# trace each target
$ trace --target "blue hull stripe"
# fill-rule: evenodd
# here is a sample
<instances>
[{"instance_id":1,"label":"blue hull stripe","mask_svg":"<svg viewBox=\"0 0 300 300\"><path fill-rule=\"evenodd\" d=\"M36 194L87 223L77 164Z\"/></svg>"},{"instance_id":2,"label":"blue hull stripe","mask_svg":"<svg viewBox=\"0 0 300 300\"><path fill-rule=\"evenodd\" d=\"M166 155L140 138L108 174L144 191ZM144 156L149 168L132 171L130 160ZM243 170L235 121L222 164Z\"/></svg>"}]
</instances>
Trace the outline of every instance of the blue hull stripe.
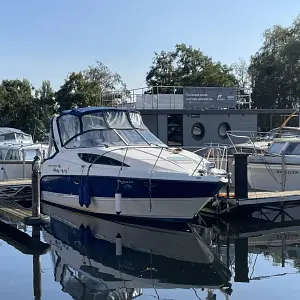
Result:
<instances>
[{"instance_id":1,"label":"blue hull stripe","mask_svg":"<svg viewBox=\"0 0 300 300\"><path fill-rule=\"evenodd\" d=\"M151 180L151 192L150 194L149 180L134 178L122 178L110 177L88 176L88 178L85 176L44 176L41 181L41 191L45 191L73 195L78 195L79 191L80 185L88 182L91 196L98 197L115 197L116 192L121 193L124 198L152 198L188 198L213 197L225 184L218 182L192 182L168 180Z\"/></svg>"}]
</instances>

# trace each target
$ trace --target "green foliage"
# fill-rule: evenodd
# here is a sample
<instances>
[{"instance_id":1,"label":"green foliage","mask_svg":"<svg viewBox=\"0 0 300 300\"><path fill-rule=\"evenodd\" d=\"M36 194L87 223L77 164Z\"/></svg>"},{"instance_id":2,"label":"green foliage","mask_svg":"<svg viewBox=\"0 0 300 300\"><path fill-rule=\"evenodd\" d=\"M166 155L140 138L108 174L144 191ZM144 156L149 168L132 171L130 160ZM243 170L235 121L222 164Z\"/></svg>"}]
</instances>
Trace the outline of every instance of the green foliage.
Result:
<instances>
[{"instance_id":1,"label":"green foliage","mask_svg":"<svg viewBox=\"0 0 300 300\"><path fill-rule=\"evenodd\" d=\"M41 90L37 90L34 95L34 89L28 80L25 79L21 80L3 80L0 86L0 112L2 117L0 121L0 126L11 127L23 130L25 132L31 133L36 140L40 140L44 134L43 132L49 130L49 118L46 117L46 111L48 111L49 107L53 107L53 103L50 103L49 96L53 92L50 86L50 82L43 82ZM38 95L43 92L45 93L39 97Z\"/></svg>"},{"instance_id":2,"label":"green foliage","mask_svg":"<svg viewBox=\"0 0 300 300\"><path fill-rule=\"evenodd\" d=\"M174 51L167 52L163 51L160 54L156 53L149 71L146 76L146 81L148 86L208 86L212 87L219 86L234 86L238 83L232 72L231 68L218 62L213 62L212 59L202 53L199 49L195 49L190 46L188 47L184 44L177 44Z\"/></svg>"},{"instance_id":3,"label":"green foliage","mask_svg":"<svg viewBox=\"0 0 300 300\"><path fill-rule=\"evenodd\" d=\"M249 73L251 77L252 95L252 99L256 108L291 108L299 106L300 92L300 31L300 18L299 16L290 27L275 26L271 29L266 30L264 34L264 41L262 46L256 54L251 59L251 63L249 69Z\"/></svg>"},{"instance_id":4,"label":"green foliage","mask_svg":"<svg viewBox=\"0 0 300 300\"><path fill-rule=\"evenodd\" d=\"M95 106L104 105L112 105L116 99L120 99L122 92L126 92L126 86L118 73L111 72L104 64L97 60L95 65L88 66L88 68L80 72L76 73L74 72L70 74L56 94L56 101L60 109L60 110L69 109L73 107Z\"/></svg>"}]
</instances>

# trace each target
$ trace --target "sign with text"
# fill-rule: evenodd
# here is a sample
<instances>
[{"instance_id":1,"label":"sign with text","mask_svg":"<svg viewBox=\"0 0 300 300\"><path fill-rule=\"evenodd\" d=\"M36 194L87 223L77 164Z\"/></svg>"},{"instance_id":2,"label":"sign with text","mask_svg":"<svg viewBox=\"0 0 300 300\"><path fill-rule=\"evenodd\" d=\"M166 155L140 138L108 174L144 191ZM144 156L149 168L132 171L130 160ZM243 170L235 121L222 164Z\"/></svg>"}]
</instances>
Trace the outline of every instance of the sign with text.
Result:
<instances>
[{"instance_id":1,"label":"sign with text","mask_svg":"<svg viewBox=\"0 0 300 300\"><path fill-rule=\"evenodd\" d=\"M226 108L235 108L237 101L236 92L236 88L226 87L183 87L183 104L184 109L193 109Z\"/></svg>"}]
</instances>

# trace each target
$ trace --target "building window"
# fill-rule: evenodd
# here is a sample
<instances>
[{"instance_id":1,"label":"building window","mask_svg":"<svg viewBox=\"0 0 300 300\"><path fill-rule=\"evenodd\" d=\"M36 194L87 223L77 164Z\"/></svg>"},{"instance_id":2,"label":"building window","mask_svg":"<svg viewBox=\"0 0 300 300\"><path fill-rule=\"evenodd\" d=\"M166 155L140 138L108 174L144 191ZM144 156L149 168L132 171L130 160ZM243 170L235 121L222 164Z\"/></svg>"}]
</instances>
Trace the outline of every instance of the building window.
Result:
<instances>
[{"instance_id":1,"label":"building window","mask_svg":"<svg viewBox=\"0 0 300 300\"><path fill-rule=\"evenodd\" d=\"M168 116L168 145L171 146L182 146L183 144L183 115L181 114L173 114Z\"/></svg>"},{"instance_id":2,"label":"building window","mask_svg":"<svg viewBox=\"0 0 300 300\"><path fill-rule=\"evenodd\" d=\"M227 133L229 131L231 131L231 129L230 125L226 122L222 122L219 126L218 128L218 132L219 136L223 139L227 139L228 138Z\"/></svg>"},{"instance_id":3,"label":"building window","mask_svg":"<svg viewBox=\"0 0 300 300\"><path fill-rule=\"evenodd\" d=\"M203 138L205 134L205 129L202 123L196 122L198 123L195 123L192 127L191 131L192 135L195 140L199 140L203 139Z\"/></svg>"}]
</instances>

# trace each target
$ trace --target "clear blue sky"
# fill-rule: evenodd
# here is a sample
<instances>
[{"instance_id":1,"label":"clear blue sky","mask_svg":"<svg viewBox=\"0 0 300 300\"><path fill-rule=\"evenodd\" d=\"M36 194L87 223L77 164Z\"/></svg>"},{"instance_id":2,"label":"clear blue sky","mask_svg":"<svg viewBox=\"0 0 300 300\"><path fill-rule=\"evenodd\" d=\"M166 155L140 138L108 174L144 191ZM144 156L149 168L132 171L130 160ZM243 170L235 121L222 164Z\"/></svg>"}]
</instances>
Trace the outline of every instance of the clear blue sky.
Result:
<instances>
[{"instance_id":1,"label":"clear blue sky","mask_svg":"<svg viewBox=\"0 0 300 300\"><path fill-rule=\"evenodd\" d=\"M258 50L262 42L262 34L264 30L271 27L275 24L290 25L300 12L300 0L196 0L53 0L49 1L27 0L12 1L0 0L1 7L0 30L0 79L9 78L28 78L36 88L40 85L42 80L49 79L56 90L62 84L68 72L81 70L98 59L107 65L111 70L119 72L130 89L145 86L145 75L149 68L155 51L172 50L176 43L185 43L201 50L207 55L224 63L231 64L241 57L247 59Z\"/></svg>"}]
</instances>

